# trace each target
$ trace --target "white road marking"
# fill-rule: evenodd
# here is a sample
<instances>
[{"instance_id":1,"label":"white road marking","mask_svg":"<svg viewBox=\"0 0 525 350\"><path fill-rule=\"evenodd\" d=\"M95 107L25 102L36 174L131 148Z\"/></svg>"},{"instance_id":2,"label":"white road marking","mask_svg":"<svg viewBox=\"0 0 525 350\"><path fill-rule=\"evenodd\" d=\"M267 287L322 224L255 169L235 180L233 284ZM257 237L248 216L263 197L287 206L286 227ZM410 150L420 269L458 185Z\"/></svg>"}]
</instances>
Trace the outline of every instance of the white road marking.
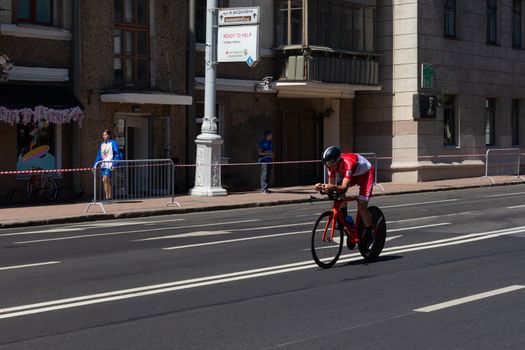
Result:
<instances>
[{"instance_id":1,"label":"white road marking","mask_svg":"<svg viewBox=\"0 0 525 350\"><path fill-rule=\"evenodd\" d=\"M106 222L90 223L78 225L73 226L75 227L90 228L101 228L112 227L127 226L140 225L149 223L149 221L138 221L136 222ZM177 219L177 221L183 220L181 219Z\"/></svg>"},{"instance_id":2,"label":"white road marking","mask_svg":"<svg viewBox=\"0 0 525 350\"><path fill-rule=\"evenodd\" d=\"M193 228L211 226L220 226L230 224L252 222L256 222L260 220L254 219L252 220L248 220L225 222L219 222L208 224L193 225L173 227L152 228L136 230L93 234L80 235L76 236L54 238L25 241L14 242L14 244L23 244L36 243L57 241L79 239L84 238L99 237L119 235L126 234L136 233L157 231L170 230L175 230L185 228Z\"/></svg>"},{"instance_id":3,"label":"white road marking","mask_svg":"<svg viewBox=\"0 0 525 350\"><path fill-rule=\"evenodd\" d=\"M197 231L195 232L186 233L178 235L177 234L177 238L200 237L209 236L219 235L222 235L232 233L229 231Z\"/></svg>"},{"instance_id":4,"label":"white road marking","mask_svg":"<svg viewBox=\"0 0 525 350\"><path fill-rule=\"evenodd\" d=\"M469 296L452 300L445 302L436 304L421 308L416 309L413 311L420 312L431 312L463 304L495 296L502 294L511 292L525 288L525 285L514 285L507 287L498 289Z\"/></svg>"},{"instance_id":5,"label":"white road marking","mask_svg":"<svg viewBox=\"0 0 525 350\"><path fill-rule=\"evenodd\" d=\"M164 250L174 250L190 248L206 246L223 244L244 241L255 240L269 238L279 237L300 234L308 233L312 231L299 231L295 232L291 232L276 234L259 236L247 237L243 238L226 240L210 242L200 243L187 245L170 247L162 248Z\"/></svg>"},{"instance_id":6,"label":"white road marking","mask_svg":"<svg viewBox=\"0 0 525 350\"><path fill-rule=\"evenodd\" d=\"M61 229L51 229L36 231L19 232L3 234L0 234L0 237L17 236L24 235L37 234L56 233L71 232L82 231L86 229L84 228L63 228Z\"/></svg>"},{"instance_id":7,"label":"white road marking","mask_svg":"<svg viewBox=\"0 0 525 350\"><path fill-rule=\"evenodd\" d=\"M521 208L525 207L525 205L518 205L514 206L509 206L506 208L510 209L514 209Z\"/></svg>"},{"instance_id":8,"label":"white road marking","mask_svg":"<svg viewBox=\"0 0 525 350\"><path fill-rule=\"evenodd\" d=\"M310 260L300 262L217 275L159 284L128 289L49 301L0 309L0 319L4 319L28 315L101 303L169 292L218 284L280 274L308 269L317 268L316 264ZM459 245L477 240L488 239L518 232L525 232L525 226L508 229L467 235L451 238L447 243ZM382 255L390 255L413 251L429 249L445 246L448 244L433 244L405 249L401 247L393 247L391 251L385 253ZM359 252L340 256L339 264L362 259ZM437 241L422 243L426 244L447 241L447 239ZM460 239L474 237L464 240Z\"/></svg>"},{"instance_id":9,"label":"white road marking","mask_svg":"<svg viewBox=\"0 0 525 350\"><path fill-rule=\"evenodd\" d=\"M499 230L487 232L471 234L444 239L401 246L391 247L383 249L383 251L392 254L400 252L407 252L428 249L456 245L503 236L506 235L512 235L518 233L525 232L525 226L517 227L516 228Z\"/></svg>"},{"instance_id":10,"label":"white road marking","mask_svg":"<svg viewBox=\"0 0 525 350\"><path fill-rule=\"evenodd\" d=\"M304 222L300 223L286 224L270 226L256 227L250 228L234 229L230 230L236 232L241 231L262 230L277 228L292 227L297 226L312 225L316 221L311 220L313 221Z\"/></svg>"},{"instance_id":11,"label":"white road marking","mask_svg":"<svg viewBox=\"0 0 525 350\"><path fill-rule=\"evenodd\" d=\"M388 229L387 231L388 233L402 231L415 230L423 228L437 227L440 226L449 225L452 223L445 222L443 223L432 224L417 226L413 227L409 227L394 229Z\"/></svg>"},{"instance_id":12,"label":"white road marking","mask_svg":"<svg viewBox=\"0 0 525 350\"><path fill-rule=\"evenodd\" d=\"M387 221L387 224L394 223L409 222L416 221L420 221L434 219L439 217L437 216L427 216L429 217L424 217L408 219L397 220L391 221Z\"/></svg>"},{"instance_id":13,"label":"white road marking","mask_svg":"<svg viewBox=\"0 0 525 350\"><path fill-rule=\"evenodd\" d=\"M398 235L396 236L390 236L386 237L385 241L390 241L395 239L398 238L402 237L404 235Z\"/></svg>"},{"instance_id":14,"label":"white road marking","mask_svg":"<svg viewBox=\"0 0 525 350\"><path fill-rule=\"evenodd\" d=\"M161 249L165 250L172 250L192 248L199 247L222 244L239 242L244 241L254 240L279 237L297 234L304 233L309 233L312 231L308 230L309 231L301 231L285 233L273 234L260 236L246 237L237 239L233 239L201 243L163 248ZM430 227L448 225L451 223L440 223L438 224L428 225L388 230L388 232L394 232L412 230ZM339 239L336 235L333 240L339 243ZM395 236L396 238L401 236ZM305 250L310 250L308 249L302 249Z\"/></svg>"},{"instance_id":15,"label":"white road marking","mask_svg":"<svg viewBox=\"0 0 525 350\"><path fill-rule=\"evenodd\" d=\"M525 194L525 192L518 192L514 193L505 193L501 194L489 195L483 196L486 198L500 197L504 196L508 196L521 195Z\"/></svg>"},{"instance_id":16,"label":"white road marking","mask_svg":"<svg viewBox=\"0 0 525 350\"><path fill-rule=\"evenodd\" d=\"M46 265L58 264L61 262L57 261L48 261L50 262L45 262L30 264L20 265L14 266L0 267L0 271L16 269L28 268L33 267L45 266Z\"/></svg>"},{"instance_id":17,"label":"white road marking","mask_svg":"<svg viewBox=\"0 0 525 350\"><path fill-rule=\"evenodd\" d=\"M0 234L0 237L17 236L23 235L38 234L56 233L73 232L83 231L92 228L96 228L115 227L122 226L145 225L150 225L150 221L144 221L140 222L107 222L99 223L83 224L62 228L39 230L35 231L19 232L3 234ZM164 220L167 221L182 221L186 219L174 219L172 220Z\"/></svg>"},{"instance_id":18,"label":"white road marking","mask_svg":"<svg viewBox=\"0 0 525 350\"><path fill-rule=\"evenodd\" d=\"M292 224L287 224L271 226L255 227L239 229L232 229L224 232L229 233L234 233L246 231L263 230L271 229L276 228L293 227L298 226L313 225L313 221L311 222ZM176 239L182 237L181 234L177 234L173 235L170 235L153 237L141 239L133 240L138 242L143 241L161 240L166 239Z\"/></svg>"},{"instance_id":19,"label":"white road marking","mask_svg":"<svg viewBox=\"0 0 525 350\"><path fill-rule=\"evenodd\" d=\"M406 207L409 206L423 205L432 204L443 203L450 202L459 201L459 199L447 199L449 200L444 200L434 201L424 202L410 203L394 205L386 206L381 206L381 209L388 208Z\"/></svg>"}]
</instances>

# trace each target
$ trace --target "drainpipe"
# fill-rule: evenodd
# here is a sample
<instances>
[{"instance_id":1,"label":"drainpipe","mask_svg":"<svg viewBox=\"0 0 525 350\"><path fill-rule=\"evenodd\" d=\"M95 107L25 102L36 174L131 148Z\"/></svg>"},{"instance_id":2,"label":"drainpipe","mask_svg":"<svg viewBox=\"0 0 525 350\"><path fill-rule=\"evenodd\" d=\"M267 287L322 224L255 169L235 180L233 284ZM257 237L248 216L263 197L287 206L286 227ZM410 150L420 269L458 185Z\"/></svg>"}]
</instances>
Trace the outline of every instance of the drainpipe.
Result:
<instances>
[{"instance_id":1,"label":"drainpipe","mask_svg":"<svg viewBox=\"0 0 525 350\"><path fill-rule=\"evenodd\" d=\"M72 38L73 52L72 69L73 91L76 97L80 100L81 94L81 46L80 23L80 0L72 0ZM73 122L72 127L72 168L80 168L80 134L79 125ZM81 183L80 174L76 173L73 173L73 190L75 194L79 194L81 191Z\"/></svg>"},{"instance_id":2,"label":"drainpipe","mask_svg":"<svg viewBox=\"0 0 525 350\"><path fill-rule=\"evenodd\" d=\"M196 136L195 113L195 53L196 31L196 0L188 0L188 14L189 18L188 22L187 41L187 75L186 79L187 85L187 95L192 97L192 104L187 107L186 130L186 162L188 163L195 160L195 145L194 141ZM186 179L185 183L187 188L191 187L190 181L193 180L193 173L192 168L186 168Z\"/></svg>"}]
</instances>

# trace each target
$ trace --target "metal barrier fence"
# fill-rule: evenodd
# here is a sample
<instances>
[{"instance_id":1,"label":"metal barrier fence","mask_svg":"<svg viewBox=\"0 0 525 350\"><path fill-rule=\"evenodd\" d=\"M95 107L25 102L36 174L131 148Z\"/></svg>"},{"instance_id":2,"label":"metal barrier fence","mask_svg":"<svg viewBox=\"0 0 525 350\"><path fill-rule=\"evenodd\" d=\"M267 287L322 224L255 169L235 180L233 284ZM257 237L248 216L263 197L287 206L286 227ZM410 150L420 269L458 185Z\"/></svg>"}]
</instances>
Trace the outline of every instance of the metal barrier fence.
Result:
<instances>
[{"instance_id":1,"label":"metal barrier fence","mask_svg":"<svg viewBox=\"0 0 525 350\"><path fill-rule=\"evenodd\" d=\"M478 179L478 183L482 181L485 178L489 178L494 185L495 183L493 176L502 175L514 175L518 179L524 180L520 175L520 166L521 150L518 148L507 148L505 149L488 149L485 155L485 174Z\"/></svg>"},{"instance_id":2,"label":"metal barrier fence","mask_svg":"<svg viewBox=\"0 0 525 350\"><path fill-rule=\"evenodd\" d=\"M382 185L378 183L377 179L379 170L377 164L378 158L376 154L374 153L369 152L367 153L359 153L359 154L367 159L372 165L375 169L374 186L378 186L383 192L384 193L386 193L386 191Z\"/></svg>"},{"instance_id":3,"label":"metal barrier fence","mask_svg":"<svg viewBox=\"0 0 525 350\"><path fill-rule=\"evenodd\" d=\"M92 170L93 174L93 199L86 209L86 214L92 205L98 205L105 214L106 212L103 204L112 201L122 201L158 198L171 197L171 201L166 204L168 206L172 204L181 207L180 203L175 201L175 176L176 168L174 162L170 159L145 159L141 160L133 160L101 161L97 162Z\"/></svg>"},{"instance_id":4,"label":"metal barrier fence","mask_svg":"<svg viewBox=\"0 0 525 350\"><path fill-rule=\"evenodd\" d=\"M386 191L382 185L377 182L378 175L378 171L377 164L378 158L376 154L372 153L368 152L370 153L357 153L359 154L367 159L375 169L374 181L373 185L378 187L384 192L382 193L386 193ZM328 178L326 165L325 167L324 165L323 173L324 179L324 183L327 183L327 178Z\"/></svg>"}]
</instances>

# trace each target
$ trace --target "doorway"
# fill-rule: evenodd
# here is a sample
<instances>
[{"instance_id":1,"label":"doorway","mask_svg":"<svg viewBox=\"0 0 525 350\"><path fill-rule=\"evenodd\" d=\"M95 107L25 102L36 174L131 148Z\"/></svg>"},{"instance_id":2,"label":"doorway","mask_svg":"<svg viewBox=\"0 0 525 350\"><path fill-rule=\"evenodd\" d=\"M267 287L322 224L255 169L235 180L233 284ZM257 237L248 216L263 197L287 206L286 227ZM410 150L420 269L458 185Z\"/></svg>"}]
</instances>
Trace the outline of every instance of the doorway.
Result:
<instances>
[{"instance_id":1,"label":"doorway","mask_svg":"<svg viewBox=\"0 0 525 350\"><path fill-rule=\"evenodd\" d=\"M283 161L308 160L314 160L319 159L322 152L322 120L315 111L284 111L281 115L280 159ZM322 166L318 163L308 163L306 164L289 164L281 166L277 169L276 174L282 186L290 186L314 184L322 178Z\"/></svg>"}]
</instances>

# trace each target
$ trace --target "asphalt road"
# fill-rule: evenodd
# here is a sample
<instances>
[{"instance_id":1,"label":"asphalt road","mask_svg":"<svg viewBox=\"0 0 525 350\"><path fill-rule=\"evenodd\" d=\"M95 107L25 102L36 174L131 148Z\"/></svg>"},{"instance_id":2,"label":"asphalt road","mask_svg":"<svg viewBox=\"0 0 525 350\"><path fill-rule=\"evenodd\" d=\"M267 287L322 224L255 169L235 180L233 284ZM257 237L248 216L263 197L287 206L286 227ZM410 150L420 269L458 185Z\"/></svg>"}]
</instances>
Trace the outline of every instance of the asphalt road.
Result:
<instances>
[{"instance_id":1,"label":"asphalt road","mask_svg":"<svg viewBox=\"0 0 525 350\"><path fill-rule=\"evenodd\" d=\"M387 219L388 241L378 262L366 264L356 250L350 251L345 247L339 263L329 270L322 270L313 263L309 249L312 224L318 215L329 208L329 202L86 223L0 230L0 349L390 349L525 349L525 185L405 195L377 197L371 201L382 209Z\"/></svg>"}]
</instances>

